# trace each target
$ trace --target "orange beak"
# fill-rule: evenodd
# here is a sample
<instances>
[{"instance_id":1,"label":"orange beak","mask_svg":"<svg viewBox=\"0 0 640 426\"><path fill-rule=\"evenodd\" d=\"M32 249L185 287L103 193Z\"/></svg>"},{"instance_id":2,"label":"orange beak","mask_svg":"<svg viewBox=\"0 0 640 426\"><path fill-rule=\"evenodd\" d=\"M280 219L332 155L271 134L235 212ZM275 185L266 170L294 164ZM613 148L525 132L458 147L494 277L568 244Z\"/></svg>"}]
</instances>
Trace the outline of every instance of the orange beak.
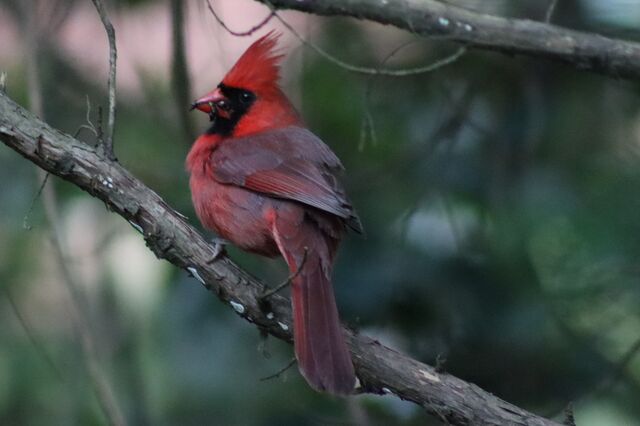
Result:
<instances>
[{"instance_id":1,"label":"orange beak","mask_svg":"<svg viewBox=\"0 0 640 426\"><path fill-rule=\"evenodd\" d=\"M227 99L222 93L220 89L216 87L216 89L208 93L194 102L191 106L190 110L197 109L208 114L214 114L213 107L220 106L224 105Z\"/></svg>"}]
</instances>

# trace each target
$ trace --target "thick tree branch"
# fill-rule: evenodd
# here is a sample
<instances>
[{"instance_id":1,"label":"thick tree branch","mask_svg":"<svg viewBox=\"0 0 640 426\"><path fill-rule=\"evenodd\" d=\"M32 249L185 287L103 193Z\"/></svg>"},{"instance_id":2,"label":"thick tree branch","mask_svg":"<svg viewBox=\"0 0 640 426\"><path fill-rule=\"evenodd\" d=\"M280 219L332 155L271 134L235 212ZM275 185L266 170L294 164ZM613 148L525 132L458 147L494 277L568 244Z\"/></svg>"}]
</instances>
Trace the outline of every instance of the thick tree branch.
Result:
<instances>
[{"instance_id":1,"label":"thick tree branch","mask_svg":"<svg viewBox=\"0 0 640 426\"><path fill-rule=\"evenodd\" d=\"M266 288L262 283L240 269L225 256L209 264L214 250L198 232L156 194L118 164L104 159L92 148L49 126L15 103L4 94L0 94L0 140L26 158L49 172L73 183L93 196L102 200L108 208L116 212L142 233L149 248L157 255L188 271L206 287L227 303L242 317L276 337L291 342L292 318L289 300L277 295L270 296L266 310L259 298ZM474 385L428 366L386 347L374 340L345 330L363 392L393 395L420 405L432 414L452 425L531 425L550 426L559 424L525 411L496 397Z\"/></svg>"},{"instance_id":2,"label":"thick tree branch","mask_svg":"<svg viewBox=\"0 0 640 426\"><path fill-rule=\"evenodd\" d=\"M339 15L371 20L383 24L392 25L425 36L443 36L471 47L498 51L509 54L523 54L528 56L549 58L569 64L579 69L584 69L617 78L640 79L640 43L608 38L595 34L570 30L546 23L520 19L512 19L483 14L434 0L384 0L380 1L362 0L256 0L279 9L292 9L327 16Z\"/></svg>"}]
</instances>

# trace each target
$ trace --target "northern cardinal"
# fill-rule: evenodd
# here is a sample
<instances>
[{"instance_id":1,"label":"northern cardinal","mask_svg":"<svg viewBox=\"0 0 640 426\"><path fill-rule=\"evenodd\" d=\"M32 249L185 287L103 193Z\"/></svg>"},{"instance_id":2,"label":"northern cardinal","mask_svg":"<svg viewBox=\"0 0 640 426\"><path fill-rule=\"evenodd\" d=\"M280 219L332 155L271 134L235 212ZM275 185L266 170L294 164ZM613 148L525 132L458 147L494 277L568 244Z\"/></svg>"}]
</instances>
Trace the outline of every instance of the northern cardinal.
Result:
<instances>
[{"instance_id":1,"label":"northern cardinal","mask_svg":"<svg viewBox=\"0 0 640 426\"><path fill-rule=\"evenodd\" d=\"M214 90L197 100L191 107L209 114L210 128L196 140L189 153L186 162L190 177L190 186L196 213L203 225L244 250L270 257L283 256L293 277L291 294L294 319L294 343L299 369L313 389L340 395L351 394L355 384L354 367L342 333L331 281L331 276L335 254L347 227L362 233L361 223L334 174L343 168L340 161L327 145L304 126L299 115L278 85L280 55L274 51L279 35L271 32L250 46Z\"/></svg>"}]
</instances>

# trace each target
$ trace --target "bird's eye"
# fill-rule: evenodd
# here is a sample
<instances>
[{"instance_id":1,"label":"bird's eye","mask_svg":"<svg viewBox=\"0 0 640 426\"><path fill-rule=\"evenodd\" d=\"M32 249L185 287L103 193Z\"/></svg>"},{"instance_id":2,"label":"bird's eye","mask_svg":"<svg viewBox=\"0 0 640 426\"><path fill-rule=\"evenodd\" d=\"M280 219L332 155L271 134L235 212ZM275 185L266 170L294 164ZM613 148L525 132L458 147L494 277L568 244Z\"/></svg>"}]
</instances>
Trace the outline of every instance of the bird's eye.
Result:
<instances>
[{"instance_id":1,"label":"bird's eye","mask_svg":"<svg viewBox=\"0 0 640 426\"><path fill-rule=\"evenodd\" d=\"M247 91L241 93L241 99L246 102L252 99L252 94L249 92L245 92Z\"/></svg>"}]
</instances>

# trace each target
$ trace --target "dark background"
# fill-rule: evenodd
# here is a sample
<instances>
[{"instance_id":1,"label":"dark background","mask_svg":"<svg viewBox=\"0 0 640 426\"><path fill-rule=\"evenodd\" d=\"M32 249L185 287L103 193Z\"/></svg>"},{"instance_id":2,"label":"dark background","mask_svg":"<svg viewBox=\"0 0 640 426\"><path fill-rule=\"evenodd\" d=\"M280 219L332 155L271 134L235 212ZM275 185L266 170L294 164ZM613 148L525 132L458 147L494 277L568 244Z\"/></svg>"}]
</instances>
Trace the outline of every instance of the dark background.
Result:
<instances>
[{"instance_id":1,"label":"dark background","mask_svg":"<svg viewBox=\"0 0 640 426\"><path fill-rule=\"evenodd\" d=\"M343 180L366 228L366 238L350 234L343 243L335 269L334 282L343 319L347 324L430 365L444 359L445 370L521 407L546 416L558 415L572 401L578 425L640 425L640 310L640 87L637 82L608 78L542 60L472 50L451 65L429 74L399 78L356 76L323 59L293 39L287 39L284 88L291 94L311 129L332 147L348 169ZM290 362L292 347L272 339L261 341L258 331L180 270L154 258L131 227L74 186L52 177L59 199L60 226L69 251L68 264L82 285L102 367L130 424L177 425L414 425L437 424L418 407L391 397L365 396L340 401L311 391L293 367L278 379L259 381ZM32 164L0 145L0 425L104 424L69 316L69 301L52 248L41 200L29 208L40 184ZM142 88L134 96L121 89L115 144L120 162L196 225L183 163L190 144L179 118L168 67L144 72ZM375 67L396 47L411 42L384 65L393 69L424 65L456 51L454 45L348 19L306 18L314 31L302 34L339 58ZM60 9L68 12L40 43L38 54L46 121L73 134L86 116L85 94L92 100L92 122L99 104L105 104L106 78L87 71L55 41L76 11L91 2L63 1ZM640 3L636 1L560 0L552 21L558 25L633 40L640 40ZM14 37L0 44L1 69L8 72L8 95L28 106L24 59L24 18L17 1L0 1L2 20L14 22ZM449 1L497 15L543 20L546 1ZM272 285L287 277L283 264L230 249L231 258ZM168 2L120 1L108 9L117 18L171 7ZM213 87L223 74L189 69ZM254 7L260 12L235 26L245 30L265 15L266 7ZM188 1L186 13L208 13L200 1ZM194 130L203 131L207 117L192 116ZM99 44L104 43L97 15L93 17ZM225 68L239 55L241 49L230 53ZM92 144L94 138L86 132L79 137ZM136 58L120 57L120 66ZM295 20L302 14L283 14Z\"/></svg>"}]
</instances>

